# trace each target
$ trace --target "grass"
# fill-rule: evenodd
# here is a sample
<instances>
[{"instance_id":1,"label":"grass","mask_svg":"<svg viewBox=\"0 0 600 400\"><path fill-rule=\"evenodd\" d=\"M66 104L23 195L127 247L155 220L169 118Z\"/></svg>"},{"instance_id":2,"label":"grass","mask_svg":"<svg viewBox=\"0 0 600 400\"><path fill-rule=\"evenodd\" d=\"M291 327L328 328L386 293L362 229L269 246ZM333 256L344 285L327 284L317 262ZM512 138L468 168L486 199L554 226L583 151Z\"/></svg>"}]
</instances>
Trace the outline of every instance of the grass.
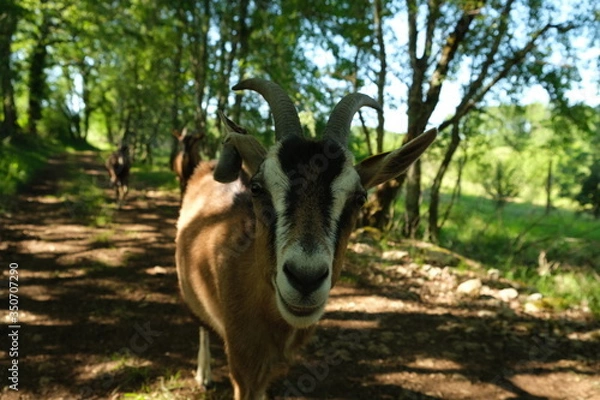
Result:
<instances>
[{"instance_id":1,"label":"grass","mask_svg":"<svg viewBox=\"0 0 600 400\"><path fill-rule=\"evenodd\" d=\"M81 170L72 170L67 178L60 181L60 192L63 200L68 207L73 218L96 227L102 227L109 226L112 222L115 210L113 204L107 201L105 192L98 182L97 177L84 174Z\"/></svg>"},{"instance_id":2,"label":"grass","mask_svg":"<svg viewBox=\"0 0 600 400\"><path fill-rule=\"evenodd\" d=\"M113 241L112 239L115 232L112 230L107 230L109 231L101 232L99 233L92 238L91 241L92 246L96 248L109 248L113 247Z\"/></svg>"},{"instance_id":3,"label":"grass","mask_svg":"<svg viewBox=\"0 0 600 400\"><path fill-rule=\"evenodd\" d=\"M595 314L600 314L600 224L590 216L559 207L546 216L544 207L526 202L510 202L501 210L496 209L493 201L483 196L467 195L463 194L456 202L449 218L442 230L440 245L477 261L489 268L498 268L505 277L519 281L524 285L542 293L555 308L580 305L589 307ZM442 210L446 207L444 200L448 201L449 196L442 196Z\"/></svg>"},{"instance_id":4,"label":"grass","mask_svg":"<svg viewBox=\"0 0 600 400\"><path fill-rule=\"evenodd\" d=\"M547 261L559 262L564 266L572 268L600 265L600 250L597 245L600 241L600 225L589 216L562 209L553 210L549 215L545 215L543 207L526 203L510 203L502 210L496 210L493 201L484 197L463 195L455 205L450 218L443 229L441 243L451 248L498 267L507 260L536 266L541 252L545 252Z\"/></svg>"},{"instance_id":5,"label":"grass","mask_svg":"<svg viewBox=\"0 0 600 400\"><path fill-rule=\"evenodd\" d=\"M83 171L73 170L68 178L61 182L61 191L63 198L72 210L73 216L90 224L97 227L106 227L111 225L116 211L114 201L107 201L106 193L96 176L86 175ZM179 189L178 183L173 172L166 167L166 160L159 159L155 165L134 163L131 170L130 187L154 190L174 191ZM102 238L96 238L98 244L109 244Z\"/></svg>"},{"instance_id":6,"label":"grass","mask_svg":"<svg viewBox=\"0 0 600 400\"><path fill-rule=\"evenodd\" d=\"M152 165L141 162L137 160L133 160L130 176L130 185L135 188L142 189L173 191L179 190L179 184L175 174L169 167L169 156L165 154L156 154ZM110 154L114 149L102 152L103 159L107 159Z\"/></svg>"},{"instance_id":7,"label":"grass","mask_svg":"<svg viewBox=\"0 0 600 400\"><path fill-rule=\"evenodd\" d=\"M179 190L179 185L174 173L174 172L168 169L165 164L157 162L153 165L141 164L134 164L131 171L131 178L132 184L146 188L151 188L155 190L164 190L168 191L175 190Z\"/></svg>"},{"instance_id":8,"label":"grass","mask_svg":"<svg viewBox=\"0 0 600 400\"><path fill-rule=\"evenodd\" d=\"M181 400L193 398L196 399L213 399L213 400L230 398L223 394L217 394L212 390L204 392L200 392L196 390L189 391L189 383L182 378L180 371L174 372L167 370L164 375L159 377L155 381L142 386L139 391L133 391L125 393L122 398L129 400Z\"/></svg>"},{"instance_id":9,"label":"grass","mask_svg":"<svg viewBox=\"0 0 600 400\"><path fill-rule=\"evenodd\" d=\"M44 166L47 160L56 150L55 146L47 145L41 145L35 141L31 140L23 140L19 143L5 142L0 145L0 191L4 196L2 197L14 195L23 185L32 180L36 172Z\"/></svg>"},{"instance_id":10,"label":"grass","mask_svg":"<svg viewBox=\"0 0 600 400\"><path fill-rule=\"evenodd\" d=\"M86 144L68 143L59 143L58 141L45 138L41 139L36 137L25 135L21 135L15 140L6 140L0 143L0 193L2 196L0 199L0 211L6 211L10 205L10 199L21 189L27 184L32 181L38 171L42 169L50 158L59 154L66 152L71 152L84 149L88 150L94 148Z\"/></svg>"}]
</instances>

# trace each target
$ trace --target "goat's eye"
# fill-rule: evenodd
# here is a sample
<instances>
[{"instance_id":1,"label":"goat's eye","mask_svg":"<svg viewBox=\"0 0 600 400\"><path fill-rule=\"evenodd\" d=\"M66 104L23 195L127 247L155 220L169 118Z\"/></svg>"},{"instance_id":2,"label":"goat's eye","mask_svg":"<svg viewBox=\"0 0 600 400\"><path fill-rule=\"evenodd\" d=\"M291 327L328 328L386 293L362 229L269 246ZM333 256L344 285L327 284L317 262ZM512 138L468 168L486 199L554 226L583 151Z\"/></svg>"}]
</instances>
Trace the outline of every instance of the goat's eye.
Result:
<instances>
[{"instance_id":1,"label":"goat's eye","mask_svg":"<svg viewBox=\"0 0 600 400\"><path fill-rule=\"evenodd\" d=\"M354 202L355 202L357 206L361 207L362 206L366 203L367 199L367 193L363 191L358 191L360 192L355 192L354 197Z\"/></svg>"},{"instance_id":2,"label":"goat's eye","mask_svg":"<svg viewBox=\"0 0 600 400\"><path fill-rule=\"evenodd\" d=\"M253 196L257 196L263 193L264 190L261 184L257 182L251 182L250 186L250 190Z\"/></svg>"}]
</instances>

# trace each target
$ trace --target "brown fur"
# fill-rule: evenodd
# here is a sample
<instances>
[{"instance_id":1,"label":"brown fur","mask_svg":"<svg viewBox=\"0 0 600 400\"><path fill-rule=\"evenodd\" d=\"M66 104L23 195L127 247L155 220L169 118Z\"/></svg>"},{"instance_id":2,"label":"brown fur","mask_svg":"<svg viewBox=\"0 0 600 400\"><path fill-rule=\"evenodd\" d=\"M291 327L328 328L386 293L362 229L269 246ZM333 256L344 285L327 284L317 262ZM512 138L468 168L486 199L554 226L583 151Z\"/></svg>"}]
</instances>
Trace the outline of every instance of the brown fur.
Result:
<instances>
[{"instance_id":1,"label":"brown fur","mask_svg":"<svg viewBox=\"0 0 600 400\"><path fill-rule=\"evenodd\" d=\"M403 169L389 170L389 165L400 168L408 167L435 139L435 129L425 133L402 148L357 164L351 172L353 158L346 149L347 155L318 172L323 180L303 192L286 208L291 186L300 183L311 184L311 175L304 175L301 182L289 181L310 157L325 156L325 142L294 141L288 137L269 153L255 139L234 129L228 129L220 162L201 162L190 179L182 200L176 242L176 264L181 294L193 313L224 340L235 400L264 400L269 383L286 372L297 350L308 340L323 312L330 291L339 278L348 240L367 189L401 174ZM201 327L197 381L205 386L210 383L210 362L208 337ZM356 103L357 96L346 97L332 113L337 115L330 128L339 130L336 124L337 119L351 123L344 113L365 104L365 95ZM330 206L335 208L336 221L327 228L327 222L321 214L328 205L322 201L332 189L339 195ZM332 236L323 243L311 243L327 236L327 229L335 232L335 249L331 244ZM305 246L318 248L314 253L304 250ZM315 298L323 300L316 304L309 303ZM327 270L324 275L322 266L325 261ZM274 234L290 236L273 238ZM294 112L290 101L288 111Z\"/></svg>"},{"instance_id":2,"label":"brown fur","mask_svg":"<svg viewBox=\"0 0 600 400\"><path fill-rule=\"evenodd\" d=\"M214 162L202 162L191 178L184 196L178 224L176 259L181 292L188 305L201 321L220 335L224 339L236 400L260 398L265 393L270 382L286 373L295 353L307 340L314 331L314 325L304 329L295 329L283 320L276 306L272 277L275 272L274 261L267 258L268 236L263 225L255 221L254 215L260 213L241 179L226 185L213 180ZM342 233L335 257L333 271L333 284L339 276L350 230Z\"/></svg>"},{"instance_id":3,"label":"brown fur","mask_svg":"<svg viewBox=\"0 0 600 400\"><path fill-rule=\"evenodd\" d=\"M122 144L119 149L111 154L105 164L106 169L108 170L110 181L115 190L115 198L120 208L128 192L128 182L131 164L131 161L129 155L128 146Z\"/></svg>"},{"instance_id":4,"label":"brown fur","mask_svg":"<svg viewBox=\"0 0 600 400\"><path fill-rule=\"evenodd\" d=\"M194 170L201 160L199 152L199 148L203 135L187 135L185 130L181 131L173 131L173 135L179 140L179 149L177 153L171 161L171 168L176 174L179 180L181 197L183 198L188 182L194 171Z\"/></svg>"}]
</instances>

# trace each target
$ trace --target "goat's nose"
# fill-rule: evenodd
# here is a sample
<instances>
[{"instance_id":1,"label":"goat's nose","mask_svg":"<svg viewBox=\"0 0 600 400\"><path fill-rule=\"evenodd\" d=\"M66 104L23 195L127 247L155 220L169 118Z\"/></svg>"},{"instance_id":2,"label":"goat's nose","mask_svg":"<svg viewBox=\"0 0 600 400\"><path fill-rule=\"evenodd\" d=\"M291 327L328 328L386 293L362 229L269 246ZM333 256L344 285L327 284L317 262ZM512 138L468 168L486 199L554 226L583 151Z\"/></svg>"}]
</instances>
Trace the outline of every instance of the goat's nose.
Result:
<instances>
[{"instance_id":1,"label":"goat's nose","mask_svg":"<svg viewBox=\"0 0 600 400\"><path fill-rule=\"evenodd\" d=\"M319 288L329 275L329 267L325 265L305 267L300 267L292 262L286 262L284 265L283 270L289 282L293 288L304 295L307 295Z\"/></svg>"}]
</instances>

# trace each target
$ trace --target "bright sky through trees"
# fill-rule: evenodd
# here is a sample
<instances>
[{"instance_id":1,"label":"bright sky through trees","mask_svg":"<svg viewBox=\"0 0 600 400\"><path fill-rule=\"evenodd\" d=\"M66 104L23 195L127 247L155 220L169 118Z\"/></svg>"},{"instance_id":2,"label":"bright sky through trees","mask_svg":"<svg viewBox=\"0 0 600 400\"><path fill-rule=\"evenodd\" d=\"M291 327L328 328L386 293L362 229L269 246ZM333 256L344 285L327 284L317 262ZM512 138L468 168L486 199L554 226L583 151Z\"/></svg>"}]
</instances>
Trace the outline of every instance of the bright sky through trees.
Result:
<instances>
[{"instance_id":1,"label":"bright sky through trees","mask_svg":"<svg viewBox=\"0 0 600 400\"><path fill-rule=\"evenodd\" d=\"M581 37L573 43L579 63L578 67L581 75L581 81L574 83L573 88L567 92L567 98L572 104L581 103L594 107L600 105L600 72L598 68L600 61L600 47L589 47L589 38ZM430 120L431 126L437 126L453 113L454 109L461 99L460 87L461 83L466 82L469 76L469 70L467 68L459 72L457 80L447 80L442 89L439 103ZM401 133L405 132L407 124L406 106L404 101L396 107L390 107L389 103L384 107L385 113L385 129L390 132ZM546 90L540 84L536 84L524 89L520 104L525 105L538 102L545 104L549 104L550 98ZM406 46L407 28L404 14L400 13L388 22L395 36L393 40L399 44L401 49ZM389 92L400 98L406 99L407 85L399 80L395 75L401 67L390 63L390 73L388 74ZM565 65L565 69L569 67L568 61L564 61L560 53L556 52L551 58L551 62L557 65ZM566 14L570 9L569 2L561 2L561 6ZM504 102L512 102L507 97L500 94L498 98ZM488 99L489 105L499 105L501 101L492 101ZM372 93L365 91L368 95L376 92L375 85L371 85Z\"/></svg>"}]
</instances>

